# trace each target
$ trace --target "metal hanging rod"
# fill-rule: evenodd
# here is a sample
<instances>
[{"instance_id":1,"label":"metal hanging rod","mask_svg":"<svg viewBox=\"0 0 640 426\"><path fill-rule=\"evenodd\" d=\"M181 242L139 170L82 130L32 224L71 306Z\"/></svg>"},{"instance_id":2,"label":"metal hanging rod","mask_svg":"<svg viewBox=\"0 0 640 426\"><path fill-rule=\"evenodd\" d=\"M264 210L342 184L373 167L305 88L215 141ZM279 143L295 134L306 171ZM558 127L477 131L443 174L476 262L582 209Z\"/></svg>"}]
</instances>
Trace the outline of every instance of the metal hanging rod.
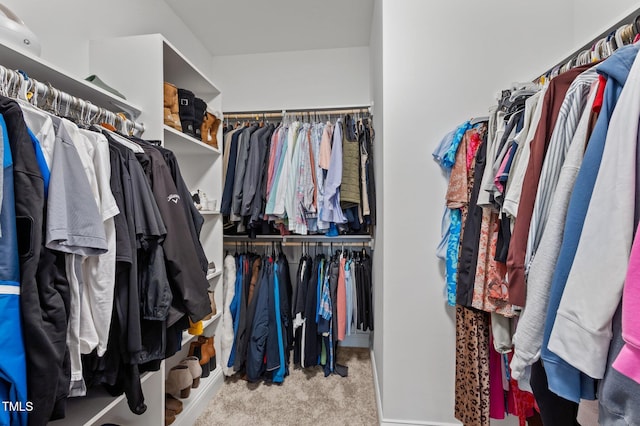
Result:
<instances>
[{"instance_id":1,"label":"metal hanging rod","mask_svg":"<svg viewBox=\"0 0 640 426\"><path fill-rule=\"evenodd\" d=\"M327 247L331 244L338 248L341 247L356 247L361 248L367 246L371 248L373 245L362 242L364 243L344 242L336 241L334 242L322 242L316 243ZM268 242L258 241L252 240L254 241L245 241L241 244L248 244L252 246L272 246L272 242ZM286 241L288 242L283 241L282 244L284 246L302 246L310 243L300 241L296 242ZM230 246L241 242L235 242L225 241L224 245Z\"/></svg>"},{"instance_id":2,"label":"metal hanging rod","mask_svg":"<svg viewBox=\"0 0 640 426\"><path fill-rule=\"evenodd\" d=\"M305 109L285 110L274 110L252 111L223 112L224 117L227 119L254 119L258 120L264 118L279 118L289 114L294 115L333 115L356 114L370 114L370 106L357 106L355 107L345 107Z\"/></svg>"},{"instance_id":3,"label":"metal hanging rod","mask_svg":"<svg viewBox=\"0 0 640 426\"><path fill-rule=\"evenodd\" d=\"M543 78L553 77L576 66L582 65L608 57L618 48L622 45L630 44L634 41L634 37L640 32L640 8L634 11L600 34L591 41L575 51L532 81L537 82L541 82Z\"/></svg>"},{"instance_id":4,"label":"metal hanging rod","mask_svg":"<svg viewBox=\"0 0 640 426\"><path fill-rule=\"evenodd\" d=\"M0 65L0 93L11 98L25 100L35 107L39 108L59 116L62 115L76 120L84 124L108 124L125 134L141 136L144 131L144 124L136 122L125 117L123 113L115 113L111 111L97 106L85 100L73 96L55 88L48 83L43 83L28 77L23 72L11 70Z\"/></svg>"},{"instance_id":5,"label":"metal hanging rod","mask_svg":"<svg viewBox=\"0 0 640 426\"><path fill-rule=\"evenodd\" d=\"M258 235L254 240L246 236L224 236L224 244L243 243L258 244L271 244L271 242L281 242L285 245L300 245L308 243L334 244L341 245L357 246L361 247L364 245L374 248L374 240L371 236L365 235L345 235L333 237L329 237L321 235L290 235L286 236L272 235Z\"/></svg>"}]
</instances>

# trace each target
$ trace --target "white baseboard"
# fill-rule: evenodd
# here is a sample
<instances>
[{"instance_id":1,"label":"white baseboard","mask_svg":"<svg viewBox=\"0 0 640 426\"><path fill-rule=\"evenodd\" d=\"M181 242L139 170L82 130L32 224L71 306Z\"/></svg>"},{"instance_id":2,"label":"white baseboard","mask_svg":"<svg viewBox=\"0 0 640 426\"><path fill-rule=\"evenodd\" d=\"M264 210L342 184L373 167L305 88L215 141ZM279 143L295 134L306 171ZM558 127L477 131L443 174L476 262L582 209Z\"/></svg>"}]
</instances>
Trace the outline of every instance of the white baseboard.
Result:
<instances>
[{"instance_id":1,"label":"white baseboard","mask_svg":"<svg viewBox=\"0 0 640 426\"><path fill-rule=\"evenodd\" d=\"M379 424L382 426L408 425L423 426L461 426L461 423L439 423L418 421L385 419Z\"/></svg>"},{"instance_id":2,"label":"white baseboard","mask_svg":"<svg viewBox=\"0 0 640 426\"><path fill-rule=\"evenodd\" d=\"M373 349L371 349L370 352L371 361L372 369L374 384L374 388L376 400L378 416L379 421L380 425L384 425L383 416L382 403L378 376L376 364L375 355Z\"/></svg>"}]
</instances>

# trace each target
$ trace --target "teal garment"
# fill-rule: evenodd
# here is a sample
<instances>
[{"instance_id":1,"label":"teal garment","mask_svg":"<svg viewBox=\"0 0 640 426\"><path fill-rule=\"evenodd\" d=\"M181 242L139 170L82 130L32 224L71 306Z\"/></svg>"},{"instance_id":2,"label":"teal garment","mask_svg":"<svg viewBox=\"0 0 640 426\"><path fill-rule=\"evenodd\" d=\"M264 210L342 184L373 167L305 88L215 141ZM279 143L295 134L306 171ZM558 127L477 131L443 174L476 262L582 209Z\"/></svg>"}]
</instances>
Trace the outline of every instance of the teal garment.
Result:
<instances>
[{"instance_id":1,"label":"teal garment","mask_svg":"<svg viewBox=\"0 0 640 426\"><path fill-rule=\"evenodd\" d=\"M280 285L278 277L278 264L274 263L274 290L275 312L277 330L279 358L280 364L273 376L273 383L283 383L286 371L285 358L284 354L285 350L283 343L282 318L280 303L280 291L279 287Z\"/></svg>"},{"instance_id":2,"label":"teal garment","mask_svg":"<svg viewBox=\"0 0 640 426\"><path fill-rule=\"evenodd\" d=\"M447 301L450 306L455 306L456 302L456 296L457 274L460 239L462 226L461 225L461 209L450 209L450 231L447 245L446 262L446 283Z\"/></svg>"},{"instance_id":3,"label":"teal garment","mask_svg":"<svg viewBox=\"0 0 640 426\"><path fill-rule=\"evenodd\" d=\"M472 126L470 121L468 121L459 126L457 129L450 146L449 149L444 156L441 161L442 167L450 170L454 166L457 151L460 144L463 139L464 135Z\"/></svg>"}]
</instances>

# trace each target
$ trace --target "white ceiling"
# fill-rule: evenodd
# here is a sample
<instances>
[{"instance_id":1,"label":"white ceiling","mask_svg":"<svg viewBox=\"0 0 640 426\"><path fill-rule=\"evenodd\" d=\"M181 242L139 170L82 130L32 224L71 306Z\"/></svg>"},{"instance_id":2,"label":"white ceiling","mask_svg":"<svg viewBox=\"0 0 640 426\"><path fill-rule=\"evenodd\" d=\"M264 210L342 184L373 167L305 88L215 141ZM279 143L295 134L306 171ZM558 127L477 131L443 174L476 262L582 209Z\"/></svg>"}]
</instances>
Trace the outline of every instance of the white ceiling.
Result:
<instances>
[{"instance_id":1,"label":"white ceiling","mask_svg":"<svg viewBox=\"0 0 640 426\"><path fill-rule=\"evenodd\" d=\"M244 54L365 46L369 45L370 30L373 8L373 0L164 0L214 56Z\"/></svg>"}]
</instances>

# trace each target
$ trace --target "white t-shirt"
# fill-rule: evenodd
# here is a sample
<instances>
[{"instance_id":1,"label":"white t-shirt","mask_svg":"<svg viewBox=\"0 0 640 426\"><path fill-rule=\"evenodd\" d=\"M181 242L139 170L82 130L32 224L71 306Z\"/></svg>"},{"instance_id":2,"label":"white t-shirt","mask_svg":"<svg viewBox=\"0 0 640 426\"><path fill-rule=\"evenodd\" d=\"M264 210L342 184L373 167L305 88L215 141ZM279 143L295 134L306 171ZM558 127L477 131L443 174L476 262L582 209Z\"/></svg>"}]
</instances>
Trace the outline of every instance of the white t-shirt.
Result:
<instances>
[{"instance_id":1,"label":"white t-shirt","mask_svg":"<svg viewBox=\"0 0 640 426\"><path fill-rule=\"evenodd\" d=\"M52 168L55 142L55 131L53 126L53 122L50 115L43 111L34 108L25 103L19 102L26 125L30 129L37 139L39 143L49 170Z\"/></svg>"},{"instance_id":2,"label":"white t-shirt","mask_svg":"<svg viewBox=\"0 0 640 426\"><path fill-rule=\"evenodd\" d=\"M89 353L97 347L97 356L103 356L107 347L113 304L115 281L116 253L116 238L114 217L120 213L115 200L111 191L110 182L111 173L108 140L102 135L93 131L80 130L79 144L84 144L89 158L91 159L98 193L97 201L101 213L108 245L108 252L100 255L87 257L83 263L83 273L87 287L83 294L82 300L80 337L81 353Z\"/></svg>"}]
</instances>

